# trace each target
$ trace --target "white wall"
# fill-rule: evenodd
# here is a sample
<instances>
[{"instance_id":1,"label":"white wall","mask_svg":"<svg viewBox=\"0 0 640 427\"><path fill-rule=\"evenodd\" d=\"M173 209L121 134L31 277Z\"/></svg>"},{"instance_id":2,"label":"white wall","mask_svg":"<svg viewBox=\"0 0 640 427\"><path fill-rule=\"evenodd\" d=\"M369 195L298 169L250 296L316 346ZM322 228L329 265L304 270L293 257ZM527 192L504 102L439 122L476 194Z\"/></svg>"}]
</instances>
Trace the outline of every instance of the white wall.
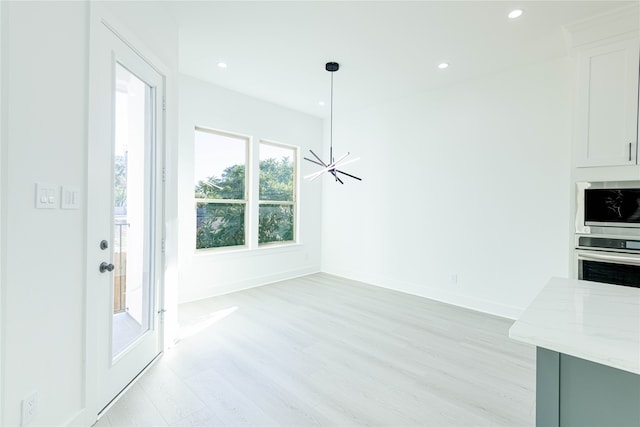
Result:
<instances>
[{"instance_id":1,"label":"white wall","mask_svg":"<svg viewBox=\"0 0 640 427\"><path fill-rule=\"evenodd\" d=\"M5 151L5 144L6 140L3 123L5 122L4 113L6 110L4 103L3 88L5 84L4 79L5 75L4 70L4 58L5 50L3 42L6 38L4 35L5 25L3 16L4 4L0 3L0 195L5 194L4 184L5 180L4 175L6 168L4 161L6 156ZM0 423L2 419L3 396L2 385L4 358L3 354L4 346L4 299L3 301L4 288L3 283L5 282L3 266L6 258L2 255L6 253L5 246L4 231L5 227L4 218L5 218L4 209L3 197L0 197Z\"/></svg>"},{"instance_id":2,"label":"white wall","mask_svg":"<svg viewBox=\"0 0 640 427\"><path fill-rule=\"evenodd\" d=\"M20 400L30 392L38 390L41 416L36 421L60 426L82 406L83 350L84 334L83 323L84 235L82 210L35 210L35 182L84 186L85 174L87 51L87 4L78 2L60 3L10 2L4 10L8 22L4 70L7 80L2 92L8 108L5 122L7 139L5 183L2 195L6 215L5 222L3 254L5 258L3 283L4 317L3 425L18 425L20 421Z\"/></svg>"},{"instance_id":3,"label":"white wall","mask_svg":"<svg viewBox=\"0 0 640 427\"><path fill-rule=\"evenodd\" d=\"M39 409L32 425L61 425L80 420L84 408L85 328L85 225L86 210L34 209L35 182L78 186L85 198L87 175L86 164L89 43L89 13L95 2L3 2L2 125L3 138L2 167L2 283L3 319L2 426L20 425L20 400L33 391L38 391ZM156 10L151 3L145 5L108 2L107 7L135 31L155 31L157 37L148 39L171 68L177 71L177 30L162 6ZM176 120L169 119L167 132L176 144ZM177 84L167 89L177 101ZM175 106L170 104L167 111L177 117ZM174 220L176 213L169 208L169 218Z\"/></svg>"},{"instance_id":4,"label":"white wall","mask_svg":"<svg viewBox=\"0 0 640 427\"><path fill-rule=\"evenodd\" d=\"M347 149L363 159L348 169L366 179L361 183L351 182L343 186L325 183L323 209L323 271L507 317L517 317L552 275L567 276L569 271L567 251L568 232L571 119L571 81L573 69L569 58L555 61L493 75L451 87L398 99L334 119L334 143L339 154Z\"/></svg>"},{"instance_id":5,"label":"white wall","mask_svg":"<svg viewBox=\"0 0 640 427\"><path fill-rule=\"evenodd\" d=\"M322 143L322 120L224 89L184 75L180 81L180 104L179 191L179 284L178 295L180 303L230 292L279 280L319 271L320 265L321 197L321 182L300 182L300 215L299 244L248 249L227 249L195 252L195 209L193 196L194 128L198 126L249 136L255 162L259 141L263 139L300 147L300 157L307 155L309 149L320 150ZM302 163L302 174L309 173L309 167Z\"/></svg>"}]
</instances>

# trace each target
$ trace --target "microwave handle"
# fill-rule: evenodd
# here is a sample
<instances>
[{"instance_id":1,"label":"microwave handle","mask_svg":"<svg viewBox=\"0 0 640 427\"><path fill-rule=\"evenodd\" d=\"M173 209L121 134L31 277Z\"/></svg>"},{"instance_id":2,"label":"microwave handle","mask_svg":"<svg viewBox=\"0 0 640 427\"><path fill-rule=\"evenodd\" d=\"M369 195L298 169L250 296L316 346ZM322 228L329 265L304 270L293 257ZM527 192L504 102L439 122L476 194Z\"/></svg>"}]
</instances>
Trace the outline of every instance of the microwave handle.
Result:
<instances>
[{"instance_id":1,"label":"microwave handle","mask_svg":"<svg viewBox=\"0 0 640 427\"><path fill-rule=\"evenodd\" d=\"M584 253L582 252L577 255L578 260L587 260L609 262L614 262L631 264L640 265L640 257L630 257L618 255Z\"/></svg>"}]
</instances>

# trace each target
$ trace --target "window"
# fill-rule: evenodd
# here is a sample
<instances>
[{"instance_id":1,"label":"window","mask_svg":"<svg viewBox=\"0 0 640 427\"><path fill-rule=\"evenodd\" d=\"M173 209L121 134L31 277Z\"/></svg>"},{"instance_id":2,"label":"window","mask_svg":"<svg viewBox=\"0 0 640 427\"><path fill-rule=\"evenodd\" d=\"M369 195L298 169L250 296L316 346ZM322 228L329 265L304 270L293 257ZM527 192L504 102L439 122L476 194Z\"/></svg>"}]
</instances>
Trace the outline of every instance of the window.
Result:
<instances>
[{"instance_id":1,"label":"window","mask_svg":"<svg viewBox=\"0 0 640 427\"><path fill-rule=\"evenodd\" d=\"M297 210L296 196L298 148L273 142L260 141L253 163L249 161L249 138L196 127L194 143L194 191L196 214L196 249L209 249L241 246L254 248L260 245L295 242ZM250 181L249 175L259 178ZM250 187L257 184L258 188Z\"/></svg>"},{"instance_id":2,"label":"window","mask_svg":"<svg viewBox=\"0 0 640 427\"><path fill-rule=\"evenodd\" d=\"M194 166L196 211L196 249L214 248L246 245L247 191L247 177L248 139L242 137L196 128L194 148L195 158Z\"/></svg>"},{"instance_id":3,"label":"window","mask_svg":"<svg viewBox=\"0 0 640 427\"><path fill-rule=\"evenodd\" d=\"M258 231L258 244L263 244L275 242L290 242L295 240L295 219L296 212L295 181L297 152L295 148L273 143L261 141L260 145L259 208Z\"/></svg>"}]
</instances>

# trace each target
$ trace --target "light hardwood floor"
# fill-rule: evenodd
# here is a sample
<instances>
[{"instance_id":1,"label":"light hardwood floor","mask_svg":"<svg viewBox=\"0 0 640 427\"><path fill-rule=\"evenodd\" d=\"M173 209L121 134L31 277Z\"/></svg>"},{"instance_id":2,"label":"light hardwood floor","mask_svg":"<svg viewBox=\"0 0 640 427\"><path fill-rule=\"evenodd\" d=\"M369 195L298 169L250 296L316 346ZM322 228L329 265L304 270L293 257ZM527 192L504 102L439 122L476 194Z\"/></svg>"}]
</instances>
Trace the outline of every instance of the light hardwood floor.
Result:
<instances>
[{"instance_id":1,"label":"light hardwood floor","mask_svg":"<svg viewBox=\"0 0 640 427\"><path fill-rule=\"evenodd\" d=\"M157 362L98 422L96 426L236 426L288 425L294 426L533 426L535 416L535 348L509 340L508 331L512 321L425 299L324 274L317 274L183 305L179 313L183 339Z\"/></svg>"}]
</instances>

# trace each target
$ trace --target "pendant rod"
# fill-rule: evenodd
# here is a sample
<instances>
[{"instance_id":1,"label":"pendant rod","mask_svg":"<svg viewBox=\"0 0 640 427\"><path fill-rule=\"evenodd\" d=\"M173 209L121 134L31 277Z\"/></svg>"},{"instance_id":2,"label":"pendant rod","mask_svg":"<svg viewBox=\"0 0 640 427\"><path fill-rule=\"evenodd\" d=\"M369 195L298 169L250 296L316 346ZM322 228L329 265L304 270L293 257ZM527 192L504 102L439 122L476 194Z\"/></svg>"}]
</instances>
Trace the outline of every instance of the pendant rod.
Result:
<instances>
[{"instance_id":1,"label":"pendant rod","mask_svg":"<svg viewBox=\"0 0 640 427\"><path fill-rule=\"evenodd\" d=\"M333 136L333 76L334 74L335 73L331 72L331 80L330 101L330 162L333 162L334 158L333 155L333 146L332 142Z\"/></svg>"}]
</instances>

